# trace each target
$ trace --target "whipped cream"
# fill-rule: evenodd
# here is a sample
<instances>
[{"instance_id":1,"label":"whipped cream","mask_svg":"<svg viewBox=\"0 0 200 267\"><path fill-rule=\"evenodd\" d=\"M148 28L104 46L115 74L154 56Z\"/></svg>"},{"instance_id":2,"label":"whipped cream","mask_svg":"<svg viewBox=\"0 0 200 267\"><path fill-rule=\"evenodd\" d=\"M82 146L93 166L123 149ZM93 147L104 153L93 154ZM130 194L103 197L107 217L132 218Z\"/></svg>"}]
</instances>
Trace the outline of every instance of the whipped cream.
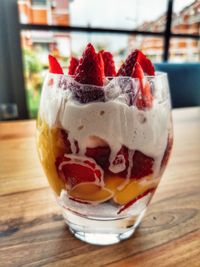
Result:
<instances>
[{"instance_id":1,"label":"whipped cream","mask_svg":"<svg viewBox=\"0 0 200 267\"><path fill-rule=\"evenodd\" d=\"M120 167L115 167L112 163L121 147L123 145L127 147L131 150L137 150L155 159L154 172L158 173L161 161L167 144L167 140L170 127L170 103L169 99L162 101L156 98L154 99L152 108L148 110L140 110L135 106L128 106L121 95L120 96L106 102L93 102L86 104L82 104L74 99L70 90L63 90L63 88L59 88L60 79L62 75L57 75L49 74L46 78L43 88L40 107L40 115L50 127L60 126L68 132L69 139L74 139L78 141L80 151L80 155L84 155L86 147L90 147L89 138L95 136L104 140L111 147L110 164L111 162L110 170L114 172L118 172ZM49 83L50 78L54 80L53 84ZM90 146L95 146L92 141ZM122 160L122 170L124 164Z\"/></svg>"}]
</instances>

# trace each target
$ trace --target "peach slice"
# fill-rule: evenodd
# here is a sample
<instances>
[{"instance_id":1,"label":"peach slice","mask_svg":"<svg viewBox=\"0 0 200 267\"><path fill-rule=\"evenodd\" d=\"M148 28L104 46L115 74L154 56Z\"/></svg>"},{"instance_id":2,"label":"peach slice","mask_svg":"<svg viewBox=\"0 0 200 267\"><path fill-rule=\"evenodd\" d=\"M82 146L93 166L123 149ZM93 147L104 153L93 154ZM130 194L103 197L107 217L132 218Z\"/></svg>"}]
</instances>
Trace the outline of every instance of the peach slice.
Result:
<instances>
[{"instance_id":1,"label":"peach slice","mask_svg":"<svg viewBox=\"0 0 200 267\"><path fill-rule=\"evenodd\" d=\"M104 178L105 185L105 189L106 188L110 190L115 194L117 191L119 186L120 187L124 182L125 184L126 179L121 177L109 176L108 176Z\"/></svg>"},{"instance_id":2,"label":"peach slice","mask_svg":"<svg viewBox=\"0 0 200 267\"><path fill-rule=\"evenodd\" d=\"M61 129L59 128L52 128L50 132L51 142L52 146L52 150L55 156L56 157L64 154L65 152L66 154L66 146L63 140L63 137L61 133Z\"/></svg>"},{"instance_id":3,"label":"peach slice","mask_svg":"<svg viewBox=\"0 0 200 267\"><path fill-rule=\"evenodd\" d=\"M138 180L140 181L136 180L131 181L127 184L123 190L116 192L115 196L114 197L114 202L116 202L118 204L123 205L136 198L146 192L147 190L155 188L157 185L158 181L157 179L155 180L153 179L149 176L148 176Z\"/></svg>"},{"instance_id":4,"label":"peach slice","mask_svg":"<svg viewBox=\"0 0 200 267\"><path fill-rule=\"evenodd\" d=\"M93 183L81 183L77 185L69 192L70 197L72 197L72 198L84 201L91 202L95 203L96 202L100 203L108 200L113 197L113 192L105 188L103 188Z\"/></svg>"},{"instance_id":5,"label":"peach slice","mask_svg":"<svg viewBox=\"0 0 200 267\"><path fill-rule=\"evenodd\" d=\"M57 171L55 165L55 149L57 152L57 150L55 143L56 139L57 141L58 134L58 130L54 129L54 130L50 129L46 122L39 118L37 122L37 126L38 130L37 135L37 144L38 154L45 173L48 179L48 181L54 192L58 195L60 195L61 190L65 188L65 184L64 183L58 176Z\"/></svg>"}]
</instances>

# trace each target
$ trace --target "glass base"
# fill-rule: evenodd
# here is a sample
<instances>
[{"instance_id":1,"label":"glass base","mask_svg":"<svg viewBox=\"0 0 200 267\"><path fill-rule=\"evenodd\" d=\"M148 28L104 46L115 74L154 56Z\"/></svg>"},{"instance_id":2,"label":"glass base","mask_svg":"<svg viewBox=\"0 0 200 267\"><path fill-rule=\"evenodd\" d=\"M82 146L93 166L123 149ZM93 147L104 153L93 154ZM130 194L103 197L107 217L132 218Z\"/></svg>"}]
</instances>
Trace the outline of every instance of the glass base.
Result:
<instances>
[{"instance_id":1,"label":"glass base","mask_svg":"<svg viewBox=\"0 0 200 267\"><path fill-rule=\"evenodd\" d=\"M110 245L118 243L123 240L128 238L134 233L135 229L130 230L126 232L120 234L98 233L88 233L77 231L70 227L69 226L70 231L75 235L75 237L87 243L97 245L102 245L102 246L106 245Z\"/></svg>"},{"instance_id":2,"label":"glass base","mask_svg":"<svg viewBox=\"0 0 200 267\"><path fill-rule=\"evenodd\" d=\"M144 210L137 216L136 215L132 216L117 218L102 218L86 217L63 208L63 215L66 222L69 227L70 231L74 234L75 237L83 241L91 244L100 245L109 245L117 243L130 237L135 231L135 230L140 223L144 214L146 209Z\"/></svg>"}]
</instances>

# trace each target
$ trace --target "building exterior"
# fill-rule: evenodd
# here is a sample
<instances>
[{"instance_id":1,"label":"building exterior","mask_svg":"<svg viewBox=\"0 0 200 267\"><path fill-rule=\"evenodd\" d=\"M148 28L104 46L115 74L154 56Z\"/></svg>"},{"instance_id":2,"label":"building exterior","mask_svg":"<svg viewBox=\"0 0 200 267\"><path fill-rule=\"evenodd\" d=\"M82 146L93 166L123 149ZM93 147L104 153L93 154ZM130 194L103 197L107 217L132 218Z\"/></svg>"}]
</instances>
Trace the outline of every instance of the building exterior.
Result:
<instances>
[{"instance_id":1,"label":"building exterior","mask_svg":"<svg viewBox=\"0 0 200 267\"><path fill-rule=\"evenodd\" d=\"M35 0L22 0L18 1L18 6L20 18L20 22L22 23L29 24L40 24L57 25L61 25L68 26L70 21L69 10L69 4L67 0Z\"/></svg>"},{"instance_id":2,"label":"building exterior","mask_svg":"<svg viewBox=\"0 0 200 267\"><path fill-rule=\"evenodd\" d=\"M199 34L200 34L200 1L196 0L190 5L186 7L178 14L174 14L173 20L172 23L172 32L175 33ZM170 47L170 58L172 59L176 59L176 61L199 61L200 59L200 42L199 40L178 38L174 38L171 40Z\"/></svg>"},{"instance_id":3,"label":"building exterior","mask_svg":"<svg viewBox=\"0 0 200 267\"><path fill-rule=\"evenodd\" d=\"M69 4L68 0L22 0L18 0L19 19L22 24L35 24L54 25L58 25L69 26L70 22L69 8ZM71 50L70 34L64 33L49 32L29 31L21 31L21 37L22 47L26 49L38 48L38 50L40 46L40 54L42 63L46 64L47 55L49 52L60 58L64 57L68 57Z\"/></svg>"},{"instance_id":4,"label":"building exterior","mask_svg":"<svg viewBox=\"0 0 200 267\"><path fill-rule=\"evenodd\" d=\"M193 1L193 3L186 7L177 14L173 14L172 25L172 33L200 34L200 0ZM192 61L200 61L200 41L192 39L184 38L171 38L170 43L170 60L175 62ZM156 62L162 60L163 48L163 38L155 37L145 37L131 36L129 39L129 49L132 50L139 46L141 50ZM154 21L149 22L145 22L137 28L139 30L157 32L163 32L165 29L166 20L166 16L163 15Z\"/></svg>"}]
</instances>

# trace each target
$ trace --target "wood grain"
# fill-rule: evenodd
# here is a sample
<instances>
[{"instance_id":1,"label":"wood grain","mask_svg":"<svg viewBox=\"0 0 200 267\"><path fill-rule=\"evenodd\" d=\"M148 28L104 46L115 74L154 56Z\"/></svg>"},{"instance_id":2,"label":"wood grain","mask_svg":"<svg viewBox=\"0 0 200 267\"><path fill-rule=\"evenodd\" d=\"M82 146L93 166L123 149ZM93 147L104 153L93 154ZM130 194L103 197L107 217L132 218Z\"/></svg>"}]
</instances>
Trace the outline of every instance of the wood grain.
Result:
<instances>
[{"instance_id":1,"label":"wood grain","mask_svg":"<svg viewBox=\"0 0 200 267\"><path fill-rule=\"evenodd\" d=\"M187 108L173 111L175 140L171 160L157 191L141 224L133 237L116 245L105 247L92 246L75 239L67 229L43 173L37 157L34 134L35 130L35 121L30 121L0 123L0 266L12 267L23 266L65 266L69 267L84 266L102 266L119 267L123 266L160 267L189 267L200 267L200 108Z\"/></svg>"}]
</instances>

